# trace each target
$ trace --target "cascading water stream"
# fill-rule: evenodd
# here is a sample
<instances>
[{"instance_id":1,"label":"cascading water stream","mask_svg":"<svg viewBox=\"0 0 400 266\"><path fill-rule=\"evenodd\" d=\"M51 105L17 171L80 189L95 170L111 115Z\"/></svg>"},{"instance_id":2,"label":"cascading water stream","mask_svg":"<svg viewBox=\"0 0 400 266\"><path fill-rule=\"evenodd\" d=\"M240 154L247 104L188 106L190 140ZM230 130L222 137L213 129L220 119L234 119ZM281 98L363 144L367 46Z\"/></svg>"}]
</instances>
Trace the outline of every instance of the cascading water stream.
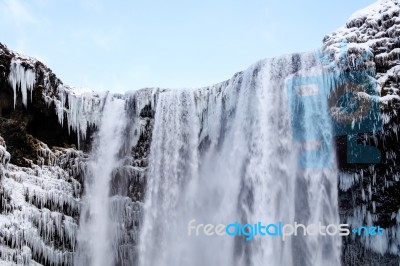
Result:
<instances>
[{"instance_id":1,"label":"cascading water stream","mask_svg":"<svg viewBox=\"0 0 400 266\"><path fill-rule=\"evenodd\" d=\"M313 54L299 54L261 61L247 70L236 75L229 81L211 87L194 90L175 90L157 91L154 122L150 150L148 165L144 205L132 197L133 180L138 176L142 176L142 169L130 159L132 145L136 145L129 132L137 134L137 130L128 130L132 126L145 121L140 112L153 96L142 98L136 94L130 107L123 98L107 97L99 130L93 145L92 157L88 164L75 259L75 265L131 265L136 263L140 266L214 266L225 265L248 266L276 265L340 265L340 250L341 242L339 236L304 236L288 237L283 241L280 237L258 236L247 242L244 237L212 236L188 234L188 225L191 220L196 224L264 223L303 224L339 224L337 197L337 172L332 147L332 131L329 118L321 110L327 107L326 98L306 98L317 91L311 86L302 87L287 81L295 78L319 75L323 87L331 88L334 82L330 75L325 75L322 67ZM293 96L304 96L300 102L293 100ZM322 156L314 151L323 150ZM126 118L130 111L134 117Z\"/></svg>"},{"instance_id":2,"label":"cascading water stream","mask_svg":"<svg viewBox=\"0 0 400 266\"><path fill-rule=\"evenodd\" d=\"M257 237L249 242L240 237L220 236L188 236L188 222L195 219L197 224L227 224L237 221L241 223L276 223L339 224L337 200L337 173L333 155L330 167L304 168L299 164L301 152L311 143L302 143L294 138L291 123L293 117L285 81L295 75L324 75L322 67L311 54L303 54L262 61L222 85L195 91L171 91L160 93L158 101L151 147L144 215L139 248L139 266L228 265L249 265L253 266L272 265L340 265L340 236L304 236L290 237L284 240L272 237ZM326 107L322 102L310 100L303 110L303 118L299 118L306 135L320 132L310 141L323 147L331 145L330 121L318 109ZM324 163L325 157L303 157L303 163ZM327 77L325 86L331 86Z\"/></svg>"},{"instance_id":3,"label":"cascading water stream","mask_svg":"<svg viewBox=\"0 0 400 266\"><path fill-rule=\"evenodd\" d=\"M110 184L112 177L113 170L118 167L119 163L118 153L123 145L123 141L124 131L127 123L125 111L125 102L126 101L108 96L104 108L99 131L93 144L92 157L89 162L86 176L85 189L81 213L80 225L77 239L78 245L77 251L75 257L75 265L82 265L105 266L114 265L115 255L112 244L114 230L110 215Z\"/></svg>"},{"instance_id":4,"label":"cascading water stream","mask_svg":"<svg viewBox=\"0 0 400 266\"><path fill-rule=\"evenodd\" d=\"M185 238L179 231L184 225L195 205L194 187L196 182L198 163L197 145L198 141L199 123L195 107L194 94L187 91L171 91L160 94L157 107L155 128L153 132L152 153L149 172L151 177L148 181L148 199L142 237L142 241L146 243L141 245L139 252L140 265L178 265L196 263L188 258L172 255L185 253L187 249ZM166 239L175 239L174 244L170 246L170 250L165 252Z\"/></svg>"}]
</instances>

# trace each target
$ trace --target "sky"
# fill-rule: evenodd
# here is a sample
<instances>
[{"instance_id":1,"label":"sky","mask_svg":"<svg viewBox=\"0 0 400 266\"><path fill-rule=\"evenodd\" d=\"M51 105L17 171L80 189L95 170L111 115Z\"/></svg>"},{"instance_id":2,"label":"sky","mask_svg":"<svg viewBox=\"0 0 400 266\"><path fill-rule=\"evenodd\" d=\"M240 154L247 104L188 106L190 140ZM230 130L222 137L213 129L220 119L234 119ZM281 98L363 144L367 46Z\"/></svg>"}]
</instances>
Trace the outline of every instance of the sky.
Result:
<instances>
[{"instance_id":1,"label":"sky","mask_svg":"<svg viewBox=\"0 0 400 266\"><path fill-rule=\"evenodd\" d=\"M179 88L189 88L211 85L228 79L237 72L243 70L260 59L273 57L289 53L311 51L321 47L323 37L343 25L354 12L376 1L373 0L338 0L332 1L310 0L169 0L127 0L111 1L84 0L80 1L62 0L55 1L49 0L0 0L0 41L14 51L34 57L46 64L66 84L79 87L86 87L99 91L108 90L121 93L146 87Z\"/></svg>"}]
</instances>

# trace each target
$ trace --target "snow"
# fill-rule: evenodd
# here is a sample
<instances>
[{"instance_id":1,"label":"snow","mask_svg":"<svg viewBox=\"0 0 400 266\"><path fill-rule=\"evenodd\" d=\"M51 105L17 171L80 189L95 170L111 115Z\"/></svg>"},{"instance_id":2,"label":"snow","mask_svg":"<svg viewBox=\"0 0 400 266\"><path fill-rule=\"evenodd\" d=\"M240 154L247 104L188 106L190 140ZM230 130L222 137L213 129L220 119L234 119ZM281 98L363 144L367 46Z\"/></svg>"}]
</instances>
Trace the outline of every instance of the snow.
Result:
<instances>
[{"instance_id":1,"label":"snow","mask_svg":"<svg viewBox=\"0 0 400 266\"><path fill-rule=\"evenodd\" d=\"M331 34L325 37L324 42L324 54L333 57L337 66L343 66L340 61L343 57L348 58L354 57L359 60L357 66L359 70L365 67L373 69L376 67L373 61L375 56L382 58L388 56L394 58L398 51L394 48L391 52L389 49L395 42L399 40L400 32L400 19L399 21L400 3L398 0L380 0L368 7L353 14L345 26L338 29ZM386 49L381 51L377 49ZM351 59L347 61L351 63Z\"/></svg>"},{"instance_id":2,"label":"snow","mask_svg":"<svg viewBox=\"0 0 400 266\"><path fill-rule=\"evenodd\" d=\"M367 17L370 19L377 20L381 18L383 14L392 14L397 11L398 11L399 7L399 1L397 0L380 0L376 2L367 7L356 12L349 18L350 21L358 19Z\"/></svg>"}]
</instances>

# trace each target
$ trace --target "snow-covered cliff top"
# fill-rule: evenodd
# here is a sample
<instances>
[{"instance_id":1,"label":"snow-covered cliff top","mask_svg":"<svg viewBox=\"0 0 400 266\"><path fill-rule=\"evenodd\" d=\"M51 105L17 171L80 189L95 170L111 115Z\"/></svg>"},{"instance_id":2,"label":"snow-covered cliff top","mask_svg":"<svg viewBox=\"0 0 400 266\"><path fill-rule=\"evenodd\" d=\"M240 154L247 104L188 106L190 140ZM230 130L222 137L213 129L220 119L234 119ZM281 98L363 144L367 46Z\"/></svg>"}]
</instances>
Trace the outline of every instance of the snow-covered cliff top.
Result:
<instances>
[{"instance_id":1,"label":"snow-covered cliff top","mask_svg":"<svg viewBox=\"0 0 400 266\"><path fill-rule=\"evenodd\" d=\"M399 1L397 0L380 0L367 7L355 12L349 19L349 21L353 21L353 20L366 18L373 19L376 21L380 20L385 15L389 15L395 13L399 11Z\"/></svg>"},{"instance_id":2,"label":"snow-covered cliff top","mask_svg":"<svg viewBox=\"0 0 400 266\"><path fill-rule=\"evenodd\" d=\"M345 56L349 59L359 60L359 67L380 67L373 64L379 57L385 57L390 55L398 55L400 46L400 1L396 0L380 0L370 6L353 14L346 24L324 38L323 43L324 53L332 59L336 60L336 63L340 66L339 60L342 55L344 45L347 48ZM352 60L347 60L350 64Z\"/></svg>"}]
</instances>

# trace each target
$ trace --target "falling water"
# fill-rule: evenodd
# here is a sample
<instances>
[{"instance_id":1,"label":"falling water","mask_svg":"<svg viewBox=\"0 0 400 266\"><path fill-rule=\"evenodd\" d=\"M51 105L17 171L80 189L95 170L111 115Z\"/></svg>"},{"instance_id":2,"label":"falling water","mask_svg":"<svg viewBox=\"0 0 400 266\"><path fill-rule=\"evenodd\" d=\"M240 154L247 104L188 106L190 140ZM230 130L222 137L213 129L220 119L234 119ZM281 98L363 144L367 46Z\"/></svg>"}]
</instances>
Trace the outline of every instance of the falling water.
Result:
<instances>
[{"instance_id":1,"label":"falling water","mask_svg":"<svg viewBox=\"0 0 400 266\"><path fill-rule=\"evenodd\" d=\"M198 142L199 122L197 118L193 93L186 91L170 91L159 95L156 116L156 122L153 134L153 140L151 148L151 158L149 174L152 178L148 179L148 198L145 225L143 229L143 241L149 244L142 245L139 252L140 265L188 265L194 262L180 256L176 256L172 254L183 254L187 248L187 242L182 235L176 233L184 226L184 224L195 204L194 185L196 181L198 164L197 146ZM175 239L169 250L165 250L165 246L168 239Z\"/></svg>"},{"instance_id":2,"label":"falling water","mask_svg":"<svg viewBox=\"0 0 400 266\"><path fill-rule=\"evenodd\" d=\"M99 130L93 145L92 157L88 165L78 236L78 246L75 258L75 265L131 265L136 263L141 266L177 266L230 265L243 266L282 265L340 265L340 250L341 242L339 236L303 236L289 237L283 241L280 237L258 236L247 242L244 237L188 235L188 223L193 220L195 224L264 223L338 224L337 187L337 174L332 146L332 133L330 121L325 112L327 97L307 97L319 92L312 86L300 86L292 80L319 75L322 87L330 88L334 82L312 54L302 54L261 61L223 83L195 90L156 90L143 99L136 94L132 106L125 104L126 100L107 97ZM136 175L142 176L142 170L129 159L134 142L128 132L139 132L126 129L139 122L134 118L125 116L130 112L140 120L141 109L156 98L154 123L152 133L144 203L143 207L128 191L132 185L127 186ZM296 96L305 97L298 101Z\"/></svg>"},{"instance_id":3,"label":"falling water","mask_svg":"<svg viewBox=\"0 0 400 266\"><path fill-rule=\"evenodd\" d=\"M323 100L310 100L299 119L303 134L317 138L307 142L294 139L293 116L285 82L294 76L323 75L324 71L312 55L305 54L288 56L259 62L244 72L237 74L231 80L212 87L189 91L171 91L160 93L156 109L156 114L152 140L143 223L140 240L139 266L228 265L340 265L340 238L336 236L307 236L290 237L284 241L273 237L257 237L249 242L240 237L220 236L209 237L188 235L188 222L195 219L197 224L227 224L237 221L241 223L292 223L339 224L337 200L336 168L333 155L330 167L308 168L299 163L325 163L326 158L314 156L301 158L302 151L315 147L326 148L329 153L332 138L329 121L319 110L326 107ZM330 86L329 78L323 78L326 86ZM315 137L312 133L319 132Z\"/></svg>"},{"instance_id":4,"label":"falling water","mask_svg":"<svg viewBox=\"0 0 400 266\"><path fill-rule=\"evenodd\" d=\"M81 213L80 225L78 235L78 248L75 259L75 265L82 265L105 266L114 265L115 253L112 249L113 230L110 215L110 183L113 171L119 164L118 153L121 148L124 131L126 125L125 108L125 101L109 96L106 101L104 108L99 131L93 144L94 149L92 153L92 157L89 162L86 176L85 189Z\"/></svg>"}]
</instances>

